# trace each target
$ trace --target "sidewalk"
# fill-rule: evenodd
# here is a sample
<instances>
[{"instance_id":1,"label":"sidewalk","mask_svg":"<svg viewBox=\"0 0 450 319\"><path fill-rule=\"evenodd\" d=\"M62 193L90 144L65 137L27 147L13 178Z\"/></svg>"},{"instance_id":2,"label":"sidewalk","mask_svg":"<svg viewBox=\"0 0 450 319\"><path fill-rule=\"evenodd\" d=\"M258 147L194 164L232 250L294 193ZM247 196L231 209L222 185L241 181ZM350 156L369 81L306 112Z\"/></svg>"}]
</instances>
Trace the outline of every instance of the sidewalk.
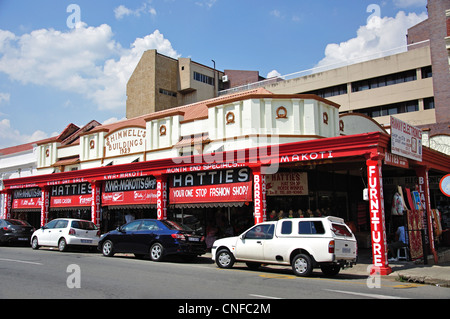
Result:
<instances>
[{"instance_id":1,"label":"sidewalk","mask_svg":"<svg viewBox=\"0 0 450 319\"><path fill-rule=\"evenodd\" d=\"M389 265L392 269L392 273L387 276L398 280L402 280L410 282L425 284L436 285L450 288L450 250L447 250L439 255L439 264L434 265L432 259L429 259L429 265L417 264L412 261L398 261L390 262ZM340 271L341 274L356 275L363 275L368 276L368 268L372 262L366 255L357 264L351 268Z\"/></svg>"}]
</instances>

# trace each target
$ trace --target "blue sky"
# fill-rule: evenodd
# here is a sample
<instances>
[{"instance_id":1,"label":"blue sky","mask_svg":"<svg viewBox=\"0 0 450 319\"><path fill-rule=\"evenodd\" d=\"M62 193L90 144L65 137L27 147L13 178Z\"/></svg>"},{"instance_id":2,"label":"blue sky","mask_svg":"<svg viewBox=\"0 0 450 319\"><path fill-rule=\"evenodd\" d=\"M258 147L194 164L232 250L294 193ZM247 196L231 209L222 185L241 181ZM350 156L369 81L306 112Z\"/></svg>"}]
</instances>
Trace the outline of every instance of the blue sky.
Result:
<instances>
[{"instance_id":1,"label":"blue sky","mask_svg":"<svg viewBox=\"0 0 450 319\"><path fill-rule=\"evenodd\" d=\"M285 75L323 65L331 65L388 50L405 44L406 29L426 18L426 0L319 0L315 1L299 0L98 0L27 0L0 0L0 148L31 142L55 135L71 123L81 126L94 119L102 123L107 123L125 118L126 83L144 50L153 49L172 57L190 57L194 61L213 67L214 59L219 70L231 69L258 70L261 76Z\"/></svg>"}]
</instances>

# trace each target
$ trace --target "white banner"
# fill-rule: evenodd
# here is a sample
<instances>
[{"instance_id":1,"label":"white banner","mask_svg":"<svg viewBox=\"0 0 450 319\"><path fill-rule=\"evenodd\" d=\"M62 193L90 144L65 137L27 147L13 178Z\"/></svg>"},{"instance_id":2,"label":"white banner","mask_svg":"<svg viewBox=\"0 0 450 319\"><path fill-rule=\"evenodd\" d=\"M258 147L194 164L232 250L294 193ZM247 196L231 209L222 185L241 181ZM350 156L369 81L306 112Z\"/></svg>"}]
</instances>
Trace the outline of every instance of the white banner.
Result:
<instances>
[{"instance_id":1,"label":"white banner","mask_svg":"<svg viewBox=\"0 0 450 319\"><path fill-rule=\"evenodd\" d=\"M391 153L395 154L418 161L422 162L422 132L420 129L410 125L409 124L391 116L390 118L391 130Z\"/></svg>"}]
</instances>

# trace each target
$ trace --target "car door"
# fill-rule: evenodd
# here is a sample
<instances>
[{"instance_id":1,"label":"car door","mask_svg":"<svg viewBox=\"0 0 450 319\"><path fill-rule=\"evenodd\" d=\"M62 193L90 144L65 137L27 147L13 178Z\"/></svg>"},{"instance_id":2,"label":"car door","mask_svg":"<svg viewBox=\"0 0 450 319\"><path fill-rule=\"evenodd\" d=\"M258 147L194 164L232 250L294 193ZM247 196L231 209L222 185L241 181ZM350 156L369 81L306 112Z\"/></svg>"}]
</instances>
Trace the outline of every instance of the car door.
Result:
<instances>
[{"instance_id":1,"label":"car door","mask_svg":"<svg viewBox=\"0 0 450 319\"><path fill-rule=\"evenodd\" d=\"M268 241L272 240L274 232L274 224L260 224L255 226L248 231L242 236L240 236L237 242L235 252L237 259L248 260L258 260L263 261L265 257L264 256L264 247L267 242Z\"/></svg>"},{"instance_id":2,"label":"car door","mask_svg":"<svg viewBox=\"0 0 450 319\"><path fill-rule=\"evenodd\" d=\"M39 245L45 246L50 244L50 239L53 232L56 224L59 220L56 219L51 221L44 226L40 228L37 234Z\"/></svg>"},{"instance_id":3,"label":"car door","mask_svg":"<svg viewBox=\"0 0 450 319\"><path fill-rule=\"evenodd\" d=\"M145 254L149 252L150 245L153 241L157 234L160 229L156 221L152 220L143 220L140 226L137 230L133 232L132 237L133 237L132 242L133 247L136 253L140 253Z\"/></svg>"},{"instance_id":4,"label":"car door","mask_svg":"<svg viewBox=\"0 0 450 319\"><path fill-rule=\"evenodd\" d=\"M135 246L134 244L133 244L135 240L134 235L135 231L137 231L141 223L140 219L129 223L121 227L114 244L117 251L126 252L134 252Z\"/></svg>"},{"instance_id":5,"label":"car door","mask_svg":"<svg viewBox=\"0 0 450 319\"><path fill-rule=\"evenodd\" d=\"M48 239L49 240L48 245L51 246L58 246L59 239L65 235L65 231L68 225L68 220L63 219L59 219L52 230L49 230L49 234Z\"/></svg>"}]
</instances>

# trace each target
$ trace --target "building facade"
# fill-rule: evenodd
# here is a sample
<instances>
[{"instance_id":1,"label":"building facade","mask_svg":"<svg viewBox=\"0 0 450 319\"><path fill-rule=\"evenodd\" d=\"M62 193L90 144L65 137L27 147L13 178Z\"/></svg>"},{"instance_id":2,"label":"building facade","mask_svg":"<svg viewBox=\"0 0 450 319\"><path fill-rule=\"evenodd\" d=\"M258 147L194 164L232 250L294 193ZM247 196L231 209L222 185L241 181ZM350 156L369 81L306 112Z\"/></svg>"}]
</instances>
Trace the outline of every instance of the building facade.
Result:
<instances>
[{"instance_id":1,"label":"building facade","mask_svg":"<svg viewBox=\"0 0 450 319\"><path fill-rule=\"evenodd\" d=\"M178 220L190 225L212 241L217 238L239 233L254 224L273 218L272 210L282 218L286 214L324 214L338 216L353 224L362 244L367 237L376 239L371 248L374 262L382 274L388 274L390 269L387 259L387 234L391 233L393 225L388 203L399 182L403 187L414 187L415 179L427 181L421 192L424 204L434 208L436 192L429 181L440 177L450 170L449 156L423 147L422 161L402 159L400 166L390 153L390 137L381 126L368 117L355 114L339 115L339 105L314 95L275 95L263 88L154 113L110 125L98 126L80 135L79 144L60 149L56 140L38 144L40 175L5 180L2 192L4 197L3 218L19 217L30 220L32 215L39 216L40 226L57 217L72 217L90 219L106 232L124 223L124 214L134 214L136 218L153 218ZM62 161L78 168L53 174L49 170ZM67 163L59 154L70 155L78 153L78 162ZM362 197L364 187L368 187L369 202L365 202ZM396 179L399 175L411 177L407 183ZM431 229L428 244L434 243ZM431 208L425 214L427 221L431 213Z\"/></svg>"}]
</instances>

